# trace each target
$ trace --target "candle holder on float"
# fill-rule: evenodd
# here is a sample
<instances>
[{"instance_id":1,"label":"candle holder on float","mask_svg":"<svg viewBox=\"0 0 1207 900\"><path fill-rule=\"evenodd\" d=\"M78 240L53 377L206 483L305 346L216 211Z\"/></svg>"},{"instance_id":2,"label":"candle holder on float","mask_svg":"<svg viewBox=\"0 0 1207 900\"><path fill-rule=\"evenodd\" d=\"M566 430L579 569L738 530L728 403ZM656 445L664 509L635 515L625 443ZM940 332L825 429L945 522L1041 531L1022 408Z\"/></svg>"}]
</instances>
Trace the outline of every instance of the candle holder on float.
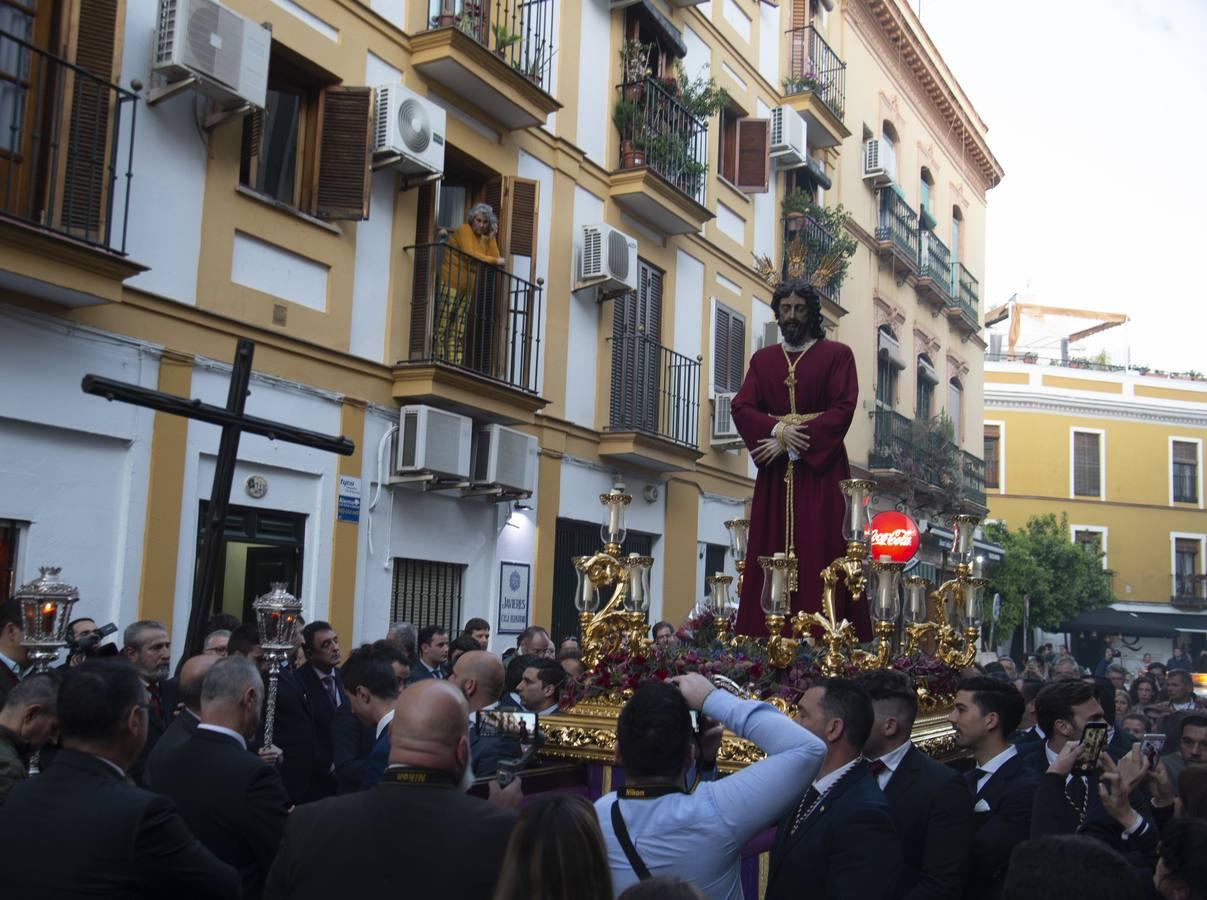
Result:
<instances>
[{"instance_id":1,"label":"candle holder on float","mask_svg":"<svg viewBox=\"0 0 1207 900\"><path fill-rule=\"evenodd\" d=\"M870 563L872 590L868 593L876 646L872 654L873 668L887 668L890 661L896 622L900 609L898 591L904 563L875 560Z\"/></svg>"},{"instance_id":2,"label":"candle holder on float","mask_svg":"<svg viewBox=\"0 0 1207 900\"><path fill-rule=\"evenodd\" d=\"M652 557L632 553L621 559L624 570L625 593L623 602L628 619L628 645L631 652L643 655L648 652L651 644L647 630L650 592L650 572L654 561Z\"/></svg>"},{"instance_id":3,"label":"candle holder on float","mask_svg":"<svg viewBox=\"0 0 1207 900\"><path fill-rule=\"evenodd\" d=\"M72 609L79 598L78 588L59 580L60 567L47 566L39 568L39 578L19 588L13 598L19 602L22 625L22 645L26 648L34 673L44 673L66 645L66 633ZM40 772L40 754L36 749L29 758L28 773L33 776Z\"/></svg>"},{"instance_id":4,"label":"candle holder on float","mask_svg":"<svg viewBox=\"0 0 1207 900\"><path fill-rule=\"evenodd\" d=\"M625 520L627 509L632 499L631 495L626 494L622 486L618 485L608 492L600 495L599 499L603 509L603 518L601 526L601 539L604 545L604 552L613 557L619 557L627 532Z\"/></svg>"},{"instance_id":5,"label":"candle holder on float","mask_svg":"<svg viewBox=\"0 0 1207 900\"><path fill-rule=\"evenodd\" d=\"M749 518L739 518L723 522L724 526L729 532L731 550L738 573L736 593L740 599L742 588L744 571L746 563L747 546L750 522Z\"/></svg>"},{"instance_id":6,"label":"candle holder on float","mask_svg":"<svg viewBox=\"0 0 1207 900\"><path fill-rule=\"evenodd\" d=\"M274 581L271 585L271 591L254 600L253 607L258 627L261 646L268 668L269 684L265 708L264 731L264 747L271 747L273 742L278 683L281 668L293 650L293 640L302 605L298 599L288 592L286 583Z\"/></svg>"},{"instance_id":7,"label":"candle holder on float","mask_svg":"<svg viewBox=\"0 0 1207 900\"><path fill-rule=\"evenodd\" d=\"M904 614L905 622L905 634L904 653L910 655L919 651L921 639L936 634L938 626L937 622L928 620L927 597L930 584L926 579L920 576L908 576L903 579L906 593L906 601Z\"/></svg>"},{"instance_id":8,"label":"candle holder on float","mask_svg":"<svg viewBox=\"0 0 1207 900\"><path fill-rule=\"evenodd\" d=\"M786 668L795 656L798 641L780 634L790 610L791 572L796 567L796 558L781 552L769 556L759 556L758 561L763 571L763 587L761 595L761 606L769 636L766 647L767 660L773 668Z\"/></svg>"},{"instance_id":9,"label":"candle holder on float","mask_svg":"<svg viewBox=\"0 0 1207 900\"><path fill-rule=\"evenodd\" d=\"M947 665L959 669L969 666L975 659L981 624L983 617L980 609L987 580L983 576L983 558L974 556L974 533L980 522L976 516L963 514L952 517L954 536L953 555L956 575L935 589L930 595L935 604L935 631L938 638L937 656ZM962 633L954 624L955 620L963 624Z\"/></svg>"},{"instance_id":10,"label":"candle holder on float","mask_svg":"<svg viewBox=\"0 0 1207 900\"><path fill-rule=\"evenodd\" d=\"M713 616L716 628L717 640L722 643L726 643L732 624L731 619L736 610L730 588L734 580L732 576L727 575L718 571L715 575L707 577L706 581L710 589L710 600L707 608Z\"/></svg>"}]
</instances>

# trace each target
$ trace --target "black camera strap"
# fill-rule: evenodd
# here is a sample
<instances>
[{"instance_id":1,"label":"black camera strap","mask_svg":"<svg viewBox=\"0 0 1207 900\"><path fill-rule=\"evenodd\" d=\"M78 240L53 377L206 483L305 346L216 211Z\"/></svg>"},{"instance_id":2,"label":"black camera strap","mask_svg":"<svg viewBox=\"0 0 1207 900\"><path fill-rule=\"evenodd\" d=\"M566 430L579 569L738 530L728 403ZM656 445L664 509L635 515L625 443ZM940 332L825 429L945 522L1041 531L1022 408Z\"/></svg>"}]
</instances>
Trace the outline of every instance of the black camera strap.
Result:
<instances>
[{"instance_id":1,"label":"black camera strap","mask_svg":"<svg viewBox=\"0 0 1207 900\"><path fill-rule=\"evenodd\" d=\"M638 853L631 839L620 810L618 795L612 806L611 819L615 834L633 870L642 882L652 877L650 871Z\"/></svg>"}]
</instances>

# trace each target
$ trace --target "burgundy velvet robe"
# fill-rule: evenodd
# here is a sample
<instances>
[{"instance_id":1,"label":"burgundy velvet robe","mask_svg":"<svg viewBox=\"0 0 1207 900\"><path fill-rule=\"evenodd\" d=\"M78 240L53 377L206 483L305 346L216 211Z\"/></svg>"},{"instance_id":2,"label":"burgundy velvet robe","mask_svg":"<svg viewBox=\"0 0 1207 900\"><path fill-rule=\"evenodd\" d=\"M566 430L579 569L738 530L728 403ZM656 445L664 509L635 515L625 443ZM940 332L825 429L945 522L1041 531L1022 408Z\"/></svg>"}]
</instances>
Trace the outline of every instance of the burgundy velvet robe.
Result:
<instances>
[{"instance_id":1,"label":"burgundy velvet robe","mask_svg":"<svg viewBox=\"0 0 1207 900\"><path fill-rule=\"evenodd\" d=\"M822 591L821 570L846 551L842 531L844 504L839 482L851 476L844 442L859 396L854 356L847 345L823 338L808 349L796 368L796 413L822 413L806 424L811 446L794 464L795 547L799 565L797 593L792 597L792 611L820 612ZM757 558L785 551L786 468L790 461L784 453L758 471L752 505L747 558L736 628L737 633L763 636L767 634L760 602L764 577ZM791 412L787 386L788 364L781 344L755 352L743 384L731 403L734 423L750 451L763 439L770 436L779 416ZM844 586L836 592L836 615L852 620L863 640L871 636L866 602L852 604Z\"/></svg>"}]
</instances>

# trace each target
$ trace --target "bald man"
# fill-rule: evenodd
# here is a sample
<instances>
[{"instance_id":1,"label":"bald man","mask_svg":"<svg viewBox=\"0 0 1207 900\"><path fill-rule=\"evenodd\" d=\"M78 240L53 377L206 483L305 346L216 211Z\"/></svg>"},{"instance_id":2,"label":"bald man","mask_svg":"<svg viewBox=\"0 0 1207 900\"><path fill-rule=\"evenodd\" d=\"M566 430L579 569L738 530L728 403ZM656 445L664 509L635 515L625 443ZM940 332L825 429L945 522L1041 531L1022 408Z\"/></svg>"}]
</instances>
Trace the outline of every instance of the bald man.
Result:
<instances>
[{"instance_id":1,"label":"bald man","mask_svg":"<svg viewBox=\"0 0 1207 900\"><path fill-rule=\"evenodd\" d=\"M216 662L223 657L212 654L202 654L188 658L182 666L179 675L178 698L182 705L182 709L165 731L148 758L143 778L146 785L153 784L151 774L156 764L189 740L196 731L201 717L201 694L204 677Z\"/></svg>"},{"instance_id":2,"label":"bald man","mask_svg":"<svg viewBox=\"0 0 1207 900\"><path fill-rule=\"evenodd\" d=\"M447 892L449 872L456 872L458 899L492 898L515 815L464 793L472 783L468 729L469 708L462 692L445 680L427 678L403 691L395 707L388 767L383 781L368 791L330 798L294 809L265 890L265 899L328 900L333 896L394 896L403 886L407 895L436 896Z\"/></svg>"},{"instance_id":3,"label":"bald man","mask_svg":"<svg viewBox=\"0 0 1207 900\"><path fill-rule=\"evenodd\" d=\"M474 777L489 777L497 773L499 759L520 756L522 749L517 740L506 736L493 734L481 735L478 721L478 712L487 712L495 709L503 692L505 673L502 663L494 654L482 651L470 651L458 657L447 680L449 684L459 688L466 699L470 718L469 738Z\"/></svg>"}]
</instances>

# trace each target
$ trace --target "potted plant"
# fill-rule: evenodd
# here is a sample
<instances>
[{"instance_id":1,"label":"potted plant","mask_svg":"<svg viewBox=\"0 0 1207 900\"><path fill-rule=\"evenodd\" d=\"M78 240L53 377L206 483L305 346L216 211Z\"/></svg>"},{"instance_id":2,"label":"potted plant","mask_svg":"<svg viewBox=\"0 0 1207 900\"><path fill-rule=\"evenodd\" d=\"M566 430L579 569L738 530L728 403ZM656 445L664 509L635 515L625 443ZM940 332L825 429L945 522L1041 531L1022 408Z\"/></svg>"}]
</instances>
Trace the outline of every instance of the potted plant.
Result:
<instances>
[{"instance_id":1,"label":"potted plant","mask_svg":"<svg viewBox=\"0 0 1207 900\"><path fill-rule=\"evenodd\" d=\"M646 143L641 109L635 101L623 96L615 103L612 119L620 136L621 168L628 169L646 165Z\"/></svg>"},{"instance_id":2,"label":"potted plant","mask_svg":"<svg viewBox=\"0 0 1207 900\"><path fill-rule=\"evenodd\" d=\"M1023 362L1029 364L1034 364L1038 362L1038 355L1033 352L1026 352L1023 357Z\"/></svg>"},{"instance_id":3,"label":"potted plant","mask_svg":"<svg viewBox=\"0 0 1207 900\"><path fill-rule=\"evenodd\" d=\"M644 92L644 81L650 74L649 60L653 47L635 39L625 40L620 52L623 88L626 97L635 102L641 100Z\"/></svg>"},{"instance_id":4,"label":"potted plant","mask_svg":"<svg viewBox=\"0 0 1207 900\"><path fill-rule=\"evenodd\" d=\"M692 116L705 121L724 107L728 100L728 93L710 77L700 73L694 80L688 78L681 65L677 64L673 80L675 87L673 91L676 95L678 101Z\"/></svg>"},{"instance_id":5,"label":"potted plant","mask_svg":"<svg viewBox=\"0 0 1207 900\"><path fill-rule=\"evenodd\" d=\"M805 220L813 205L811 198L805 190L798 188L785 194L782 203L782 210L787 229L791 232L800 231L804 226Z\"/></svg>"},{"instance_id":6,"label":"potted plant","mask_svg":"<svg viewBox=\"0 0 1207 900\"><path fill-rule=\"evenodd\" d=\"M507 50L516 44L521 40L521 34L510 32L505 25L498 23L492 23L491 26L494 38L494 51L497 56L501 58L505 56Z\"/></svg>"}]
</instances>

